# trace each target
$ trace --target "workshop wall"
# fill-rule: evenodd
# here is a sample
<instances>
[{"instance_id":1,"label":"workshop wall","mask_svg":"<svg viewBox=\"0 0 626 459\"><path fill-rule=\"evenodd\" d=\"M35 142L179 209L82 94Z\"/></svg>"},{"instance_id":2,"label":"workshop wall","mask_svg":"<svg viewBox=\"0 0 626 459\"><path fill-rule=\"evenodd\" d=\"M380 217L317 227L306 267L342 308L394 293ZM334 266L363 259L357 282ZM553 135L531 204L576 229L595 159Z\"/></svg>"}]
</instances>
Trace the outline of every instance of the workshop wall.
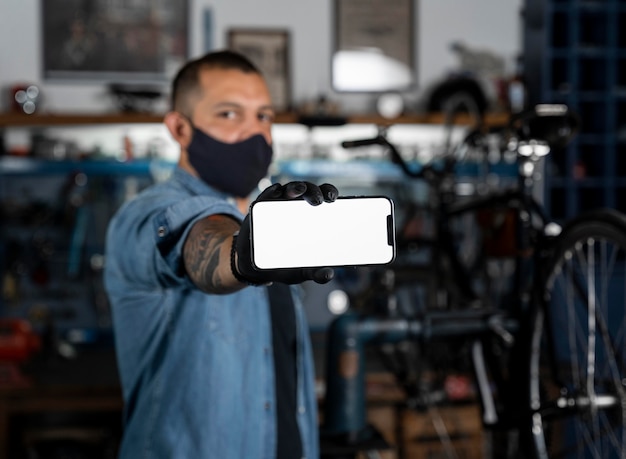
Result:
<instances>
[{"instance_id":1,"label":"workshop wall","mask_svg":"<svg viewBox=\"0 0 626 459\"><path fill-rule=\"evenodd\" d=\"M204 11L211 10L212 26L208 38L215 48L224 46L227 30L231 27L251 27L286 28L291 31L292 97L296 103L314 99L322 93L339 102L342 109L347 112L371 111L374 97L361 94L354 95L336 94L330 90L330 59L332 44L332 24L333 0L298 1L290 0L267 0L260 2L253 0L220 1L216 0L191 0L191 53L196 56L204 52L206 34L203 25ZM504 56L511 66L521 47L520 8L524 0L416 0L416 57L418 90L456 65L456 58L449 48L451 41L462 40L469 46L494 52ZM25 81L38 84L44 93L44 109L50 111L104 111L113 109L113 101L108 98L104 87L95 83L69 84L43 82L41 75L40 14L40 0L3 0L0 4L0 92L15 83Z\"/></svg>"}]
</instances>

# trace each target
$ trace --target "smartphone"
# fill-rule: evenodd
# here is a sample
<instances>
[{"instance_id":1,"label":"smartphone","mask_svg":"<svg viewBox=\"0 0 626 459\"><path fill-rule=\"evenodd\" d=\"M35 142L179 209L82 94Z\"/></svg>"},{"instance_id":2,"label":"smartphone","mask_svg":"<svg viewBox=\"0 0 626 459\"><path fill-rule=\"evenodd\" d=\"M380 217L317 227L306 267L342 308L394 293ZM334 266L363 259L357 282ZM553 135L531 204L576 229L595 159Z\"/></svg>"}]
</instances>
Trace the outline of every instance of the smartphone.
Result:
<instances>
[{"instance_id":1,"label":"smartphone","mask_svg":"<svg viewBox=\"0 0 626 459\"><path fill-rule=\"evenodd\" d=\"M316 267L332 267L388 264L393 261L396 253L394 203L390 198L382 196L344 196L331 203L323 203L318 206L313 206L303 200L258 201L251 205L250 212L252 260L256 269L264 270L269 269Z\"/></svg>"}]
</instances>

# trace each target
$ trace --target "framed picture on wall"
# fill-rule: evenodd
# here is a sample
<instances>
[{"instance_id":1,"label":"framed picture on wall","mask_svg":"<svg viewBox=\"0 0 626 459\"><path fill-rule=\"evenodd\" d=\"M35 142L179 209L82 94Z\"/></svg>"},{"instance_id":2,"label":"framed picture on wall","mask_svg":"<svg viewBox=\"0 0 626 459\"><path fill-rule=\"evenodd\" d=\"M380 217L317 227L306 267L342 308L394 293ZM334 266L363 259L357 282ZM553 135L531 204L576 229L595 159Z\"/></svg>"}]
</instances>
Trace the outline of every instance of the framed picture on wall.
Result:
<instances>
[{"instance_id":1,"label":"framed picture on wall","mask_svg":"<svg viewBox=\"0 0 626 459\"><path fill-rule=\"evenodd\" d=\"M150 2L98 0L40 0L42 32L43 77L50 80L89 80L101 82L167 82L189 56L189 27L188 0L176 2Z\"/></svg>"},{"instance_id":2,"label":"framed picture on wall","mask_svg":"<svg viewBox=\"0 0 626 459\"><path fill-rule=\"evenodd\" d=\"M334 47L331 65L332 88L341 92L378 92L397 91L410 89L415 83L414 36L414 0L334 0Z\"/></svg>"},{"instance_id":3,"label":"framed picture on wall","mask_svg":"<svg viewBox=\"0 0 626 459\"><path fill-rule=\"evenodd\" d=\"M265 77L274 105L278 111L288 111L291 106L291 80L289 55L290 51L290 38L288 30L278 29L247 29L233 28L228 31L228 48L237 51L249 58L259 69Z\"/></svg>"}]
</instances>

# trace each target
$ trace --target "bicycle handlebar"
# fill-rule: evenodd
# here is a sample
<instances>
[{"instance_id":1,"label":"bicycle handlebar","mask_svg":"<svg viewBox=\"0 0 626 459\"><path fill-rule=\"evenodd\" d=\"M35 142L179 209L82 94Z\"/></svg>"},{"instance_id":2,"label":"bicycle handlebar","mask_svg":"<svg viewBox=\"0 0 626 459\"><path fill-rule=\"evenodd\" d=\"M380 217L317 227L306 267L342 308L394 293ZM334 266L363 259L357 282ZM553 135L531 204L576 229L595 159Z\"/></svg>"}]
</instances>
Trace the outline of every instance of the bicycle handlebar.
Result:
<instances>
[{"instance_id":1,"label":"bicycle handlebar","mask_svg":"<svg viewBox=\"0 0 626 459\"><path fill-rule=\"evenodd\" d=\"M341 144L342 147L347 149L375 145L379 145L387 148L391 156L391 161L399 166L405 174L410 177L419 179L428 178L434 178L442 175L442 173L449 172L452 164L446 161L444 170L439 170L436 168L425 164L420 170L414 170L410 168L407 162L400 154L396 146L389 141L382 133L377 136L372 138L347 141L343 141Z\"/></svg>"},{"instance_id":2,"label":"bicycle handlebar","mask_svg":"<svg viewBox=\"0 0 626 459\"><path fill-rule=\"evenodd\" d=\"M349 141L345 141L341 143L341 146L346 149L355 148L373 145L385 145L386 147L386 142L383 142L381 137L379 136L375 138L364 139Z\"/></svg>"},{"instance_id":3,"label":"bicycle handlebar","mask_svg":"<svg viewBox=\"0 0 626 459\"><path fill-rule=\"evenodd\" d=\"M506 131L513 134L519 140L528 140L533 139L545 142L551 147L557 146L564 147L577 132L579 127L579 121L577 115L569 110L566 105L556 104L539 104L521 113L512 115L506 127L501 127L492 132ZM393 144L385 136L384 130L375 137L364 139L345 141L341 143L342 147L348 149L376 145L388 148L393 163L398 165L407 176L420 179L436 179L451 173L458 158L452 158L449 151L443 158L443 166L425 165L418 171L412 170ZM480 146L480 139L486 134L480 128L471 129L460 144L467 146Z\"/></svg>"},{"instance_id":4,"label":"bicycle handlebar","mask_svg":"<svg viewBox=\"0 0 626 459\"><path fill-rule=\"evenodd\" d=\"M374 138L345 141L340 144L345 148L355 148L373 145L378 145L388 148L393 163L399 165L403 172L408 176L414 178L424 178L427 168L423 168L418 171L412 170L407 163L402 157L397 149L383 134L380 134Z\"/></svg>"}]
</instances>

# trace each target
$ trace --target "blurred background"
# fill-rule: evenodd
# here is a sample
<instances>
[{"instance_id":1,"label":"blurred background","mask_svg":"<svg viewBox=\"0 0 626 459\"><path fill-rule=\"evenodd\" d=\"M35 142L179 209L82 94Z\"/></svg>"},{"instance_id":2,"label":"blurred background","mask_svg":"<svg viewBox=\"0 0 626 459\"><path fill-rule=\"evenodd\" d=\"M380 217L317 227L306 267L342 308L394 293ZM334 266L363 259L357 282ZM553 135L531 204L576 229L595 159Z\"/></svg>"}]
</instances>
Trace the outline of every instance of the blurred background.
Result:
<instances>
[{"instance_id":1,"label":"blurred background","mask_svg":"<svg viewBox=\"0 0 626 459\"><path fill-rule=\"evenodd\" d=\"M424 184L410 183L377 145L353 151L342 148L342 141L372 137L383 131L410 164L426 164L443 155L473 127L505 127L509 117L539 103L566 104L581 117L580 135L540 164L534 192L554 219L561 222L589 209L606 206L626 211L626 31L626 2L614 0L318 0L306 3L287 0L252 1L172 0L3 0L0 4L0 270L2 280L0 344L0 458L114 457L121 428L121 408L108 303L102 284L103 244L107 222L118 206L149 184L168 178L179 152L160 121L168 108L169 81L185 60L221 48L238 49L255 61L266 76L279 112L274 129L275 162L268 180L303 179L335 183L343 194L385 194L397 199L398 219L404 221L407 192L412 202L427 202L431 197ZM400 420L394 407L402 395L374 356L369 362L370 416L392 445L385 457L451 457L450 452L425 432L437 426L427 414ZM326 286L304 285L306 306L316 350L322 399L326 334L329 322L350 307L350 295L367 287L370 271L357 269ZM483 457L481 425L471 382L460 366L449 381L466 403L444 412L445 423L460 439L457 457ZM459 193L472 194L482 186L501 189L515 182L515 163L495 148L487 166L469 161L458 173ZM417 436L401 454L395 433L403 427ZM461 107L458 113L449 111L451 100ZM422 220L422 231L428 231L429 220Z\"/></svg>"}]
</instances>

